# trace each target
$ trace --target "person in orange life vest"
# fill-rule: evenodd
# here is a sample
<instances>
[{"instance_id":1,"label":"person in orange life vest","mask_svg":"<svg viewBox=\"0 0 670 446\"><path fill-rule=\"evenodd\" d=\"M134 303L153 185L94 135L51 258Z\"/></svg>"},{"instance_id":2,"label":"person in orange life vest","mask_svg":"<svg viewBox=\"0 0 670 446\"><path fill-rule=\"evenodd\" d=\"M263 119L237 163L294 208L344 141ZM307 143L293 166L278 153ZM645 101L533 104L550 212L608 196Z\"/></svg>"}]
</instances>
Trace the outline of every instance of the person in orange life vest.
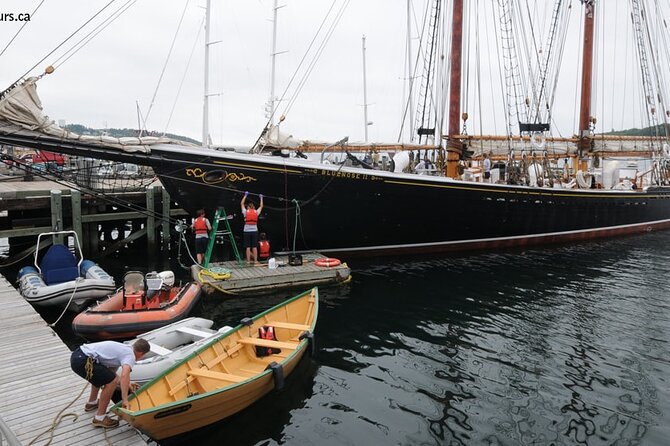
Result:
<instances>
[{"instance_id":1,"label":"person in orange life vest","mask_svg":"<svg viewBox=\"0 0 670 446\"><path fill-rule=\"evenodd\" d=\"M192 227L195 232L195 237L196 255L198 264L202 264L204 259L204 255L207 249L209 241L208 233L212 229L209 221L205 216L205 210L200 208L197 212L197 218L194 219Z\"/></svg>"},{"instance_id":2,"label":"person in orange life vest","mask_svg":"<svg viewBox=\"0 0 670 446\"><path fill-rule=\"evenodd\" d=\"M270 256L270 245L265 233L260 233L259 236L259 260L267 260Z\"/></svg>"},{"instance_id":3,"label":"person in orange life vest","mask_svg":"<svg viewBox=\"0 0 670 446\"><path fill-rule=\"evenodd\" d=\"M263 208L263 195L259 194L260 200L260 205L258 209L256 209L254 203L250 201L245 207L245 205L248 194L246 191L241 201L241 210L245 219L245 223L243 231L243 245L246 249L246 259L249 263L253 257L254 263L257 263L258 230L257 222Z\"/></svg>"},{"instance_id":4,"label":"person in orange life vest","mask_svg":"<svg viewBox=\"0 0 670 446\"><path fill-rule=\"evenodd\" d=\"M240 207L244 216L244 231L243 244L246 249L247 264L253 257L254 263L258 263L258 218L263 210L263 194L259 195L261 203L257 210L253 202L246 203L249 192L245 192L240 203Z\"/></svg>"}]
</instances>

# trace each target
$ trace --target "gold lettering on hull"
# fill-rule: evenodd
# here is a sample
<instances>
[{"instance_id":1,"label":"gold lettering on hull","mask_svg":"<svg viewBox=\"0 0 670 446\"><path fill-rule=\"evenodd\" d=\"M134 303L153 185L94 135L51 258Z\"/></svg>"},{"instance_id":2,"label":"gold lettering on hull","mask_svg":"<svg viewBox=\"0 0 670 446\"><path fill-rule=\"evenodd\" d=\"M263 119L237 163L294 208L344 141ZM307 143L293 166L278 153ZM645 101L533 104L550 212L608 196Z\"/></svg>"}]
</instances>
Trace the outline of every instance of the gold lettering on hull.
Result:
<instances>
[{"instance_id":1,"label":"gold lettering on hull","mask_svg":"<svg viewBox=\"0 0 670 446\"><path fill-rule=\"evenodd\" d=\"M320 172L321 175L326 176L340 178L359 180L375 180L373 181L381 180L381 178L373 175L359 173L336 171L322 169Z\"/></svg>"},{"instance_id":2,"label":"gold lettering on hull","mask_svg":"<svg viewBox=\"0 0 670 446\"><path fill-rule=\"evenodd\" d=\"M192 177L200 179L203 183L211 185L226 182L230 183L243 182L249 183L252 182L257 181L257 178L246 175L242 173L228 172L224 170L217 170L205 171L200 168L188 168L184 170L188 177Z\"/></svg>"}]
</instances>

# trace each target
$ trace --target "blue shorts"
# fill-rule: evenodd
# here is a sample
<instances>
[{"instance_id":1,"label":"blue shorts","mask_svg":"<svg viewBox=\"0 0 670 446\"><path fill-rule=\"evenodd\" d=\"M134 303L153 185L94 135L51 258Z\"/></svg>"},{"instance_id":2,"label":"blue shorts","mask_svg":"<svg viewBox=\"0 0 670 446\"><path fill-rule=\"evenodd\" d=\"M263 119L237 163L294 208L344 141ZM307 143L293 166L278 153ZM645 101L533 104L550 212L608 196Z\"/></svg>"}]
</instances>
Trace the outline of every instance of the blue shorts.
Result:
<instances>
[{"instance_id":1,"label":"blue shorts","mask_svg":"<svg viewBox=\"0 0 670 446\"><path fill-rule=\"evenodd\" d=\"M87 379L86 365L87 361L92 361L92 370L93 372L91 378L87 380L95 387L101 387L113 381L117 376L115 372L95 361L83 353L81 349L79 348L72 352L71 359L71 368L75 373L85 379Z\"/></svg>"}]
</instances>

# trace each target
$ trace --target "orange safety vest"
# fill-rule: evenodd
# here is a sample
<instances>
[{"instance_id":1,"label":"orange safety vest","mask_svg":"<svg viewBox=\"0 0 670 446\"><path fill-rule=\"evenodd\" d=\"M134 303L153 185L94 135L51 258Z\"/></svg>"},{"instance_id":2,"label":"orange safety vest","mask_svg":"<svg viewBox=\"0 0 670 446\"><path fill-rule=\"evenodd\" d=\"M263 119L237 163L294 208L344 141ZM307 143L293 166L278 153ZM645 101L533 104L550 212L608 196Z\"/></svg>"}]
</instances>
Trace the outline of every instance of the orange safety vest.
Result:
<instances>
[{"instance_id":1,"label":"orange safety vest","mask_svg":"<svg viewBox=\"0 0 670 446\"><path fill-rule=\"evenodd\" d=\"M259 332L260 336L262 339L271 340L276 340L273 327L271 326L263 326L259 328ZM272 355L273 353L273 349L271 348L267 348L267 355Z\"/></svg>"},{"instance_id":2,"label":"orange safety vest","mask_svg":"<svg viewBox=\"0 0 670 446\"><path fill-rule=\"evenodd\" d=\"M245 220L245 224L252 225L256 225L258 220L258 214L256 210L254 209L247 209Z\"/></svg>"},{"instance_id":3,"label":"orange safety vest","mask_svg":"<svg viewBox=\"0 0 670 446\"><path fill-rule=\"evenodd\" d=\"M259 245L260 249L259 258L262 259L268 258L270 254L270 245L268 241L266 240L261 240L260 242L259 240Z\"/></svg>"},{"instance_id":4,"label":"orange safety vest","mask_svg":"<svg viewBox=\"0 0 670 446\"><path fill-rule=\"evenodd\" d=\"M195 219L193 227L194 227L196 235L201 234L207 234L207 226L206 221L204 217L199 217Z\"/></svg>"}]
</instances>

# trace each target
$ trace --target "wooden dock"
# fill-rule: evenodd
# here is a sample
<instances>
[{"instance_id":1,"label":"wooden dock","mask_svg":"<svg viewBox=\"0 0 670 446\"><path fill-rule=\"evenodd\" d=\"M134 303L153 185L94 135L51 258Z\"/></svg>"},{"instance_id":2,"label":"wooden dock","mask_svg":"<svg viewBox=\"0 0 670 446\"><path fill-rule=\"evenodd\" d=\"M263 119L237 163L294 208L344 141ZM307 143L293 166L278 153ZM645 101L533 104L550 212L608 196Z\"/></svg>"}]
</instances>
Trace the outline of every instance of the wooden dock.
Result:
<instances>
[{"instance_id":1,"label":"wooden dock","mask_svg":"<svg viewBox=\"0 0 670 446\"><path fill-rule=\"evenodd\" d=\"M149 250L155 250L160 241L166 251L169 247L174 218L187 216L186 212L181 209L173 208L169 195L156 180L144 191L111 192L104 194L84 194L59 183L47 181L29 181L27 182L0 182L0 232L0 238L9 238L11 245L13 238L36 236L41 233L52 231L55 227L74 230L82 243L85 255L89 258L99 258L114 252L119 248L141 237L146 237ZM116 227L122 235L127 221L135 221L132 232L126 239L123 236L111 243L111 230ZM105 242L108 246L104 251L100 249L100 235L99 224L105 234ZM125 205L134 209L124 209Z\"/></svg>"},{"instance_id":2,"label":"wooden dock","mask_svg":"<svg viewBox=\"0 0 670 446\"><path fill-rule=\"evenodd\" d=\"M307 288L319 285L335 285L348 282L351 278L351 271L347 264L343 262L337 266L325 267L316 266L314 261L325 256L317 253L303 254L303 264L298 266L289 266L287 257L276 256L277 268L269 269L267 262L257 265L248 265L244 262L231 261L211 263L208 268L215 271L220 268L230 271L230 278L220 280L209 274L198 265L192 265L191 270L193 279L203 284L206 292L218 291L229 294L241 294L262 293L293 288Z\"/></svg>"},{"instance_id":3,"label":"wooden dock","mask_svg":"<svg viewBox=\"0 0 670 446\"><path fill-rule=\"evenodd\" d=\"M27 445L51 426L54 419L79 393L86 383L69 368L70 350L32 307L20 295L4 277L0 274L0 301L4 310L0 313L0 325L4 330L0 339L0 418L22 444ZM123 421L119 427L107 430L106 441L104 430L91 425L92 413L85 413L83 409L89 393L89 388L63 413L74 413L78 418L67 417L56 427L51 445L103 445L107 444L131 446L147 444L143 437ZM49 439L48 433L33 444L45 445ZM5 441L9 435L3 434Z\"/></svg>"}]
</instances>

